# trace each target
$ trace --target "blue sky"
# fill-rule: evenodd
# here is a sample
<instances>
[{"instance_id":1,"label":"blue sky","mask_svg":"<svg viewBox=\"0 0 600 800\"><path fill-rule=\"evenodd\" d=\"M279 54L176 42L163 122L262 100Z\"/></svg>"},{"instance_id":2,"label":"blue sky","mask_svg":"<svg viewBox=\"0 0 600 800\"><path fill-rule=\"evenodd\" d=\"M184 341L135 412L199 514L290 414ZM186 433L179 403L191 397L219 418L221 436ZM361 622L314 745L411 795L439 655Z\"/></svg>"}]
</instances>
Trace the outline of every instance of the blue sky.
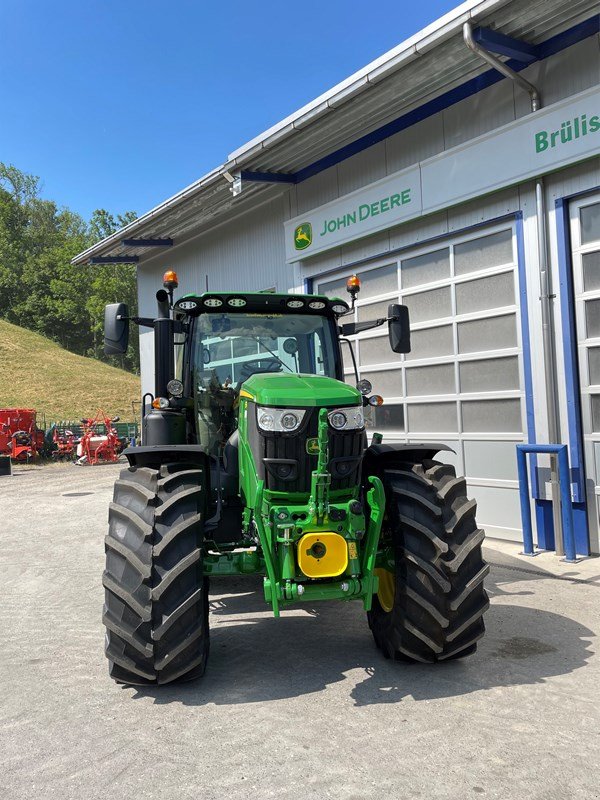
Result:
<instances>
[{"instance_id":1,"label":"blue sky","mask_svg":"<svg viewBox=\"0 0 600 800\"><path fill-rule=\"evenodd\" d=\"M3 32L0 61L0 160L42 177L44 195L87 216L98 206L117 213L130 209L142 213L224 161L230 152L454 7L456 2L437 0L415 3L386 0L368 3L351 0L304 0L300 3L272 2L209 2L203 0L0 0L0 28Z\"/></svg>"}]
</instances>

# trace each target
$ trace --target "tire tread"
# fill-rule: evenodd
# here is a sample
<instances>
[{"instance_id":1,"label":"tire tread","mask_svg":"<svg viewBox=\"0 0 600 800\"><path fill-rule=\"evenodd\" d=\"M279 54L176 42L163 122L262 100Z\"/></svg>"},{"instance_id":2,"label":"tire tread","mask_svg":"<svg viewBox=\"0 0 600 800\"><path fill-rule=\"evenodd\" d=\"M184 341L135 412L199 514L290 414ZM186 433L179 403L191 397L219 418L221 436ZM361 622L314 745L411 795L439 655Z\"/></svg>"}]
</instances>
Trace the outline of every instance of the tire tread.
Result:
<instances>
[{"instance_id":1,"label":"tire tread","mask_svg":"<svg viewBox=\"0 0 600 800\"><path fill-rule=\"evenodd\" d=\"M455 659L474 652L485 630L483 615L490 604L483 583L490 569L482 559L481 548L485 533L475 522L476 501L466 499L466 479L456 476L453 466L427 459L422 462L399 462L381 472L386 492L386 513L383 533L393 550L396 564L396 593L394 607L386 613L375 595L369 617L369 623L376 643L386 657L419 662L431 662Z\"/></svg>"}]
</instances>

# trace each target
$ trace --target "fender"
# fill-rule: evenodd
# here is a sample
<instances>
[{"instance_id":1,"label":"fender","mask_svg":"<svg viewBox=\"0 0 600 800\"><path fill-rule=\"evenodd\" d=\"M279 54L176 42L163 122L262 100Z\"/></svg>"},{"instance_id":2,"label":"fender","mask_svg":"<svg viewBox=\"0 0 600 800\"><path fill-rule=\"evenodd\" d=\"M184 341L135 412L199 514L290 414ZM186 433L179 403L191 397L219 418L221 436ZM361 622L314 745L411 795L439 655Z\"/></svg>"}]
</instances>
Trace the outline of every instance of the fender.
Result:
<instances>
[{"instance_id":1,"label":"fender","mask_svg":"<svg viewBox=\"0 0 600 800\"><path fill-rule=\"evenodd\" d=\"M168 459L175 461L188 461L195 462L206 459L207 465L209 461L209 455L206 449L200 445L146 445L148 446L130 447L125 449L123 453L128 459L130 466L139 467L146 466L153 467L164 463Z\"/></svg>"},{"instance_id":2,"label":"fender","mask_svg":"<svg viewBox=\"0 0 600 800\"><path fill-rule=\"evenodd\" d=\"M455 452L451 447L442 443L412 443L390 442L391 443L372 444L365 450L364 463L364 475L376 474L390 462L399 460L417 462L434 458L437 453L442 451Z\"/></svg>"}]
</instances>

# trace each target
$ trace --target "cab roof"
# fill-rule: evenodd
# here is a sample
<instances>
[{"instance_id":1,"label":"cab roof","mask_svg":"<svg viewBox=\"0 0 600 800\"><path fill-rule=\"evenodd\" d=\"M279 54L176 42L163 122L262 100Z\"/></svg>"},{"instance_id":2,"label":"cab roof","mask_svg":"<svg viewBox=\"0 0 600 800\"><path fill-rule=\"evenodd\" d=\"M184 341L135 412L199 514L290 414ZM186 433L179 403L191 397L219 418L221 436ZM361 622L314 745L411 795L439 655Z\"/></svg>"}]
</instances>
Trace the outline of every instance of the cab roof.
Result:
<instances>
[{"instance_id":1,"label":"cab roof","mask_svg":"<svg viewBox=\"0 0 600 800\"><path fill-rule=\"evenodd\" d=\"M176 311L181 311L191 316L197 316L202 313L246 313L299 314L328 315L338 316L350 309L347 301L337 298L329 298L325 296L298 294L208 292L200 295L188 294L176 301L174 305Z\"/></svg>"}]
</instances>

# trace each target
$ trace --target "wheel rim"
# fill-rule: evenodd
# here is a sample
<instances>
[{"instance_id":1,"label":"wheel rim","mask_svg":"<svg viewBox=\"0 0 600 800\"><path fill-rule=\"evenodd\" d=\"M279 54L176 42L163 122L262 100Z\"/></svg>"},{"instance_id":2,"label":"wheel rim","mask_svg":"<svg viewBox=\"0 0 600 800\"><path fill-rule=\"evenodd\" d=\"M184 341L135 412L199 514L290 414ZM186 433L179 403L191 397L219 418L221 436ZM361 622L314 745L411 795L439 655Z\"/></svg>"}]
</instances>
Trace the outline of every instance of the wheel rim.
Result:
<instances>
[{"instance_id":1,"label":"wheel rim","mask_svg":"<svg viewBox=\"0 0 600 800\"><path fill-rule=\"evenodd\" d=\"M383 568L379 568L374 571L379 579L379 583L377 595L380 604L383 610L388 613L393 609L395 597L395 573Z\"/></svg>"}]
</instances>

